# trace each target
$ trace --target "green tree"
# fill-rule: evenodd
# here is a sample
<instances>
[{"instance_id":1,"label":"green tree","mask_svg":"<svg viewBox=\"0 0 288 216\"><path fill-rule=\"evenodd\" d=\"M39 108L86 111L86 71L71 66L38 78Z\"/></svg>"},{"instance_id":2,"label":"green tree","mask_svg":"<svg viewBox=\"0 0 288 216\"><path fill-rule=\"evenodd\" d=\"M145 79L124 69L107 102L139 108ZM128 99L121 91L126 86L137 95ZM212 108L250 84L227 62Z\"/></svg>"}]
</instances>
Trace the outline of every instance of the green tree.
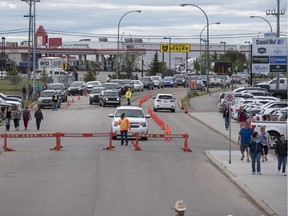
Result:
<instances>
[{"instance_id":1,"label":"green tree","mask_svg":"<svg viewBox=\"0 0 288 216\"><path fill-rule=\"evenodd\" d=\"M87 71L84 75L84 80L85 82L92 81L96 80L97 78L96 76L98 75L97 66L95 61L89 61L89 66Z\"/></svg>"},{"instance_id":2,"label":"green tree","mask_svg":"<svg viewBox=\"0 0 288 216\"><path fill-rule=\"evenodd\" d=\"M131 79L132 77L133 65L134 67L137 57L138 59L139 54L137 53L125 53L123 57L123 63L121 67L121 70L122 72L119 77L122 78Z\"/></svg>"},{"instance_id":3,"label":"green tree","mask_svg":"<svg viewBox=\"0 0 288 216\"><path fill-rule=\"evenodd\" d=\"M249 63L246 57L245 53L243 53L239 51L228 50L223 54L218 54L217 59L219 61L225 62L229 62L232 63L232 70L234 70L236 66L238 67L238 71L242 71L244 65L249 65Z\"/></svg>"},{"instance_id":4,"label":"green tree","mask_svg":"<svg viewBox=\"0 0 288 216\"><path fill-rule=\"evenodd\" d=\"M19 84L19 83L22 79L18 72L17 73L16 64L14 62L13 63L8 71L8 76L11 83L11 85L15 85Z\"/></svg>"},{"instance_id":5,"label":"green tree","mask_svg":"<svg viewBox=\"0 0 288 216\"><path fill-rule=\"evenodd\" d=\"M148 75L150 76L154 76L158 73L163 74L165 72L166 68L164 64L164 63L159 61L159 56L157 50L156 53L155 52L154 57L152 61L148 67Z\"/></svg>"}]
</instances>

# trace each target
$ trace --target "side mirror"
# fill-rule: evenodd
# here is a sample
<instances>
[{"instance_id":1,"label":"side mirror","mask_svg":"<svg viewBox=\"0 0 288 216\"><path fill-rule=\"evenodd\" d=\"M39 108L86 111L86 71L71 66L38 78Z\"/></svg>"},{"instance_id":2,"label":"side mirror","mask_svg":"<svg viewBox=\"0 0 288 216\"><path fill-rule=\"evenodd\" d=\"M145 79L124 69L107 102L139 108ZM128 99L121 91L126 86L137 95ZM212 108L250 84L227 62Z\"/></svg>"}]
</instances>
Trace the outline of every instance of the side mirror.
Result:
<instances>
[{"instance_id":1,"label":"side mirror","mask_svg":"<svg viewBox=\"0 0 288 216\"><path fill-rule=\"evenodd\" d=\"M112 114L110 114L107 116L113 118L115 116Z\"/></svg>"},{"instance_id":2,"label":"side mirror","mask_svg":"<svg viewBox=\"0 0 288 216\"><path fill-rule=\"evenodd\" d=\"M146 114L145 117L146 118L151 118L151 115L150 114Z\"/></svg>"}]
</instances>

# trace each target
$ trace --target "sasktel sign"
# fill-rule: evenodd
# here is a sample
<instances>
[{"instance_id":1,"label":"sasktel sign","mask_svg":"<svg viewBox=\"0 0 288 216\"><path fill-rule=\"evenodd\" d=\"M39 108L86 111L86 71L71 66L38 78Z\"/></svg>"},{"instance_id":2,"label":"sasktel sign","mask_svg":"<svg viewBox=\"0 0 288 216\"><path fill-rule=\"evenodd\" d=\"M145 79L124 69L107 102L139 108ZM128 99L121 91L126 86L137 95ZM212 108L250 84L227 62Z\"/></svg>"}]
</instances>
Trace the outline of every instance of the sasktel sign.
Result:
<instances>
[{"instance_id":1,"label":"sasktel sign","mask_svg":"<svg viewBox=\"0 0 288 216\"><path fill-rule=\"evenodd\" d=\"M287 38L271 38L268 37L264 38L253 38L252 43L252 73L256 73L267 74L270 72L287 72Z\"/></svg>"}]
</instances>

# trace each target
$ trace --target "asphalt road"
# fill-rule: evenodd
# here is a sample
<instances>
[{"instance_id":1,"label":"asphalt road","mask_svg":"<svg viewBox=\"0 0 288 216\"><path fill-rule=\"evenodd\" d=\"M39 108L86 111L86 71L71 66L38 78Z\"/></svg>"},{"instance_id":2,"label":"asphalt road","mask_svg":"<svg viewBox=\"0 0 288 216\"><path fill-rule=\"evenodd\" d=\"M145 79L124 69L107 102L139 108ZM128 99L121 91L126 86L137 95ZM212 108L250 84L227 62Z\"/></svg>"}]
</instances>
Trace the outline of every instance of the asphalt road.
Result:
<instances>
[{"instance_id":1,"label":"asphalt road","mask_svg":"<svg viewBox=\"0 0 288 216\"><path fill-rule=\"evenodd\" d=\"M16 150L15 152L2 152L0 156L0 216L49 216L53 215L66 216L77 216L81 215L90 216L159 216L176 215L172 208L177 200L183 200L188 208L185 215L211 215L215 216L232 215L264 215L233 183L213 166L209 162L203 152L208 149L212 150L227 149L228 141L216 133L211 131L186 115L183 110L178 109L175 113L165 112L156 113L171 129L172 134L189 133L189 146L194 152L185 152L180 149L183 145L183 139L173 139L169 143L161 139L152 138L140 142L143 151L134 151L132 146L120 146L120 140L112 141L116 148L111 151L101 150L108 145L108 138L61 138L62 151L49 151L55 144L55 138L38 138L8 139L8 145ZM29 131L24 131L22 121L19 133L82 132L109 132L111 123L108 114L114 112L114 107L100 107L96 105L89 105L87 97L83 96L79 97L73 96L74 102L69 105L64 104L56 113L49 109L43 109L44 119L40 131L36 131L35 120L29 122ZM150 93L155 94L159 91L166 92L172 92L178 100L186 93L185 89L181 87L174 89L167 89L141 92L133 95L132 104L138 104L138 99ZM152 119L148 119L149 131L153 133L163 133L160 127L155 124ZM217 96L208 96L196 101L197 105L201 109L200 103L211 103L212 110L212 100L217 100ZM152 105L152 99L142 105L146 112ZM0 131L4 131L3 125Z\"/></svg>"}]
</instances>

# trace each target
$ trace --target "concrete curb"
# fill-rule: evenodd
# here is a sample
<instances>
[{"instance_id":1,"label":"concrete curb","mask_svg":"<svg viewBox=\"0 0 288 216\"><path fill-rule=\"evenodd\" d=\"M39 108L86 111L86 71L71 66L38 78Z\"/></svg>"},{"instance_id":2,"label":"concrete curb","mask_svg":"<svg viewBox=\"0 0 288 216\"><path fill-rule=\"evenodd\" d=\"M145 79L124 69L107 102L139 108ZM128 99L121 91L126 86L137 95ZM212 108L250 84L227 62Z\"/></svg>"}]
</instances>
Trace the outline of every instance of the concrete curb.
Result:
<instances>
[{"instance_id":1,"label":"concrete curb","mask_svg":"<svg viewBox=\"0 0 288 216\"><path fill-rule=\"evenodd\" d=\"M273 216L277 216L278 214L266 203L257 196L253 191L248 188L246 184L242 183L232 172L227 169L227 167L215 159L212 154L208 151L206 149L205 154L211 163L215 165L223 174L232 180L234 184L246 194L247 194L248 197L255 202L257 206L258 206L268 215Z\"/></svg>"}]
</instances>

